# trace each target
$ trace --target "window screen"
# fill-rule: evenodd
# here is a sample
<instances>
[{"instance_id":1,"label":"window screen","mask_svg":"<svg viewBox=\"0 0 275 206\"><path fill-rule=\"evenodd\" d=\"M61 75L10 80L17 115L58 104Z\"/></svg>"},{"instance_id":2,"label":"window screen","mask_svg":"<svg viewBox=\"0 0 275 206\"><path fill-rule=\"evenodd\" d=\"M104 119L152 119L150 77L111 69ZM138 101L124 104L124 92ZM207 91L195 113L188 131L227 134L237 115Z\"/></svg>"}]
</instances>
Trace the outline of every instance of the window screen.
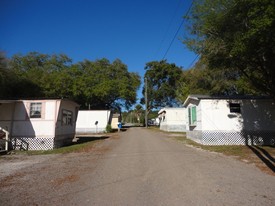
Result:
<instances>
[{"instance_id":1,"label":"window screen","mask_svg":"<svg viewBox=\"0 0 275 206\"><path fill-rule=\"evenodd\" d=\"M42 104L43 103L31 103L30 106L30 118L41 118Z\"/></svg>"},{"instance_id":2,"label":"window screen","mask_svg":"<svg viewBox=\"0 0 275 206\"><path fill-rule=\"evenodd\" d=\"M72 125L73 121L72 120L73 114L72 112L67 110L63 110L62 113L62 124L65 125Z\"/></svg>"}]
</instances>

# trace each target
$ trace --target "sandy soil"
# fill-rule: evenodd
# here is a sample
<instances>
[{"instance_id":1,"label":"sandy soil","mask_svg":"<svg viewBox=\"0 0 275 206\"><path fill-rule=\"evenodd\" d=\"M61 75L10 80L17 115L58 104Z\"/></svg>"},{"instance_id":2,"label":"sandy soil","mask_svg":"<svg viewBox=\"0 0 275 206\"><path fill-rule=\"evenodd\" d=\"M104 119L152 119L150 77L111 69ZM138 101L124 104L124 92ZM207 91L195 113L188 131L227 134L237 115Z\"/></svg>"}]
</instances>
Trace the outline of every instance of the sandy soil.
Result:
<instances>
[{"instance_id":1,"label":"sandy soil","mask_svg":"<svg viewBox=\"0 0 275 206\"><path fill-rule=\"evenodd\" d=\"M87 150L77 153L46 155L9 155L0 157L0 205L25 205L129 205L274 205L275 177L264 173L254 166L238 161L233 158L222 155L187 147L167 138L160 138L161 134L138 128L133 128L116 136L100 141Z\"/></svg>"}]
</instances>

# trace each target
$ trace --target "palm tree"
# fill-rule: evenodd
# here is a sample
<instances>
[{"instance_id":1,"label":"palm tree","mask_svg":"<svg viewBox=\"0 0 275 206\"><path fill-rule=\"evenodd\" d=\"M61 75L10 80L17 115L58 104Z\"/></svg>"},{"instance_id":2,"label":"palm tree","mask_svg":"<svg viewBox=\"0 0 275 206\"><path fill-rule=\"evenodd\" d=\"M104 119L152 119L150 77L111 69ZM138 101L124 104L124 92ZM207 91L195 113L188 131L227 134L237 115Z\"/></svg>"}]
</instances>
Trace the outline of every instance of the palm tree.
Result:
<instances>
[{"instance_id":1,"label":"palm tree","mask_svg":"<svg viewBox=\"0 0 275 206\"><path fill-rule=\"evenodd\" d=\"M138 121L138 123L140 123L142 112L143 114L143 107L139 104L138 103L135 107L134 114Z\"/></svg>"}]
</instances>

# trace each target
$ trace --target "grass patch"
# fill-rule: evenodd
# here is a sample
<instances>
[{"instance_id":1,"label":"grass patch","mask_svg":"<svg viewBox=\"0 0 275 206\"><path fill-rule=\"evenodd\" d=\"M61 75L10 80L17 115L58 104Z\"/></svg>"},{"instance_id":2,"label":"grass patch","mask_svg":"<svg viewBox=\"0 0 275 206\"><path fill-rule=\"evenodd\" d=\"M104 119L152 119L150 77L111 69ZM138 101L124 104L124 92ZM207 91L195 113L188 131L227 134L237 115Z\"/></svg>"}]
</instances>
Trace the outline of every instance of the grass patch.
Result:
<instances>
[{"instance_id":1,"label":"grass patch","mask_svg":"<svg viewBox=\"0 0 275 206\"><path fill-rule=\"evenodd\" d=\"M269 174L274 175L275 175L275 166L274 162L275 156L275 147L273 146L256 146L234 145L222 145L216 146L202 145L191 140L186 138L186 135L177 136L169 135L171 137L187 145L190 145L194 147L213 152L221 153L228 156L233 156L240 160L244 161L248 163L252 163L254 164L263 171Z\"/></svg>"},{"instance_id":2,"label":"grass patch","mask_svg":"<svg viewBox=\"0 0 275 206\"><path fill-rule=\"evenodd\" d=\"M158 128L160 127L154 126L149 126L145 129L148 129L152 131L162 131ZM145 127L144 126L144 128L145 128Z\"/></svg>"},{"instance_id":3,"label":"grass patch","mask_svg":"<svg viewBox=\"0 0 275 206\"><path fill-rule=\"evenodd\" d=\"M76 152L74 153L81 152L86 152L91 151L91 150L95 145L96 143L100 141L101 140L93 140L95 141L91 141L83 143L76 143L72 145L62 147L50 150L41 150L25 151L13 150L12 153L18 154L35 155L40 155L57 154L62 154L71 153Z\"/></svg>"},{"instance_id":4,"label":"grass patch","mask_svg":"<svg viewBox=\"0 0 275 206\"><path fill-rule=\"evenodd\" d=\"M202 145L193 141L189 139L188 140L184 134L183 136L179 136L173 137L177 140L185 144L186 144L199 148L206 150L215 152L222 153L226 155L236 156L242 159L243 158L250 158L248 157L252 154L251 151L248 146L242 145L220 145L216 146ZM262 149L275 156L275 149L274 147L266 146L256 146Z\"/></svg>"}]
</instances>

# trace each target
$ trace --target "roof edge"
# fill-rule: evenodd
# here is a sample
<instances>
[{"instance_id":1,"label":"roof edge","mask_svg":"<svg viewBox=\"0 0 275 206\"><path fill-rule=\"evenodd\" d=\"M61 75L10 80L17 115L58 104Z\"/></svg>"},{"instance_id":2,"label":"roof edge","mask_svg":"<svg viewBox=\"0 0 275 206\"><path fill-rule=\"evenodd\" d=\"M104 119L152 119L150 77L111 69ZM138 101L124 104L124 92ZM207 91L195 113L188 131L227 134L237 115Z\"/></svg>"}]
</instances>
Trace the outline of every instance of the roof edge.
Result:
<instances>
[{"instance_id":1,"label":"roof edge","mask_svg":"<svg viewBox=\"0 0 275 206\"><path fill-rule=\"evenodd\" d=\"M244 95L206 95L194 94L190 94L192 95L188 95L188 96L184 102L183 105L185 107L189 104L190 100L198 100L196 101L203 99L216 99L227 100L232 99L245 100L249 99L253 100L260 99L275 99L270 96L262 96Z\"/></svg>"}]
</instances>

